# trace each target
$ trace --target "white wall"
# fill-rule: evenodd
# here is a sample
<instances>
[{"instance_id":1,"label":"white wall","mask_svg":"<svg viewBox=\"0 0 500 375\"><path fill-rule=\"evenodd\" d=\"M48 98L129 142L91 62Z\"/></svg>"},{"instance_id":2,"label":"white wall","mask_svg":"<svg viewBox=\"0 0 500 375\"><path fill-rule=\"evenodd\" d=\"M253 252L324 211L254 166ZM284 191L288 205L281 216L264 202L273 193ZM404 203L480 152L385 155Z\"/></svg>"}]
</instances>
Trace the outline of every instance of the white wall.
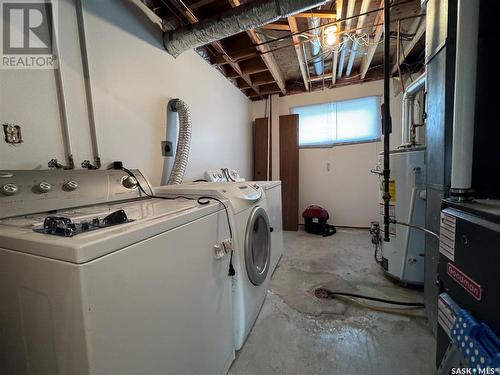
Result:
<instances>
[{"instance_id":1,"label":"white wall","mask_svg":"<svg viewBox=\"0 0 500 375\"><path fill-rule=\"evenodd\" d=\"M251 176L252 134L248 99L235 87L193 51L186 52L176 59L167 54L162 47L161 32L134 4L126 0L86 0L84 12L96 124L101 157L104 164L121 159L127 167L142 169L155 185L160 181L163 162L161 154L160 141L165 138L166 105L171 98L181 98L190 105L193 121L193 138L186 179L200 178L205 170L225 166L237 169L246 177ZM64 162L60 114L53 71L27 70L22 71L0 70L0 122L21 124L24 143L15 147L0 141L0 169L29 169L39 167L45 168L49 159L54 157ZM61 64L68 117L72 138L73 152L77 168L84 159L92 159L89 126L74 0L60 0L58 4L59 18L58 33Z\"/></svg>"},{"instance_id":2,"label":"white wall","mask_svg":"<svg viewBox=\"0 0 500 375\"><path fill-rule=\"evenodd\" d=\"M370 221L378 220L378 194L379 184L378 177L370 173L370 169L376 166L379 151L383 149L382 142L374 142L360 144L335 146L331 148L299 149L299 216L304 208L311 204L318 204L327 209L332 217L330 221L337 225L360 226L369 226ZM279 179L279 164L279 137L275 135L278 130L279 121L276 116L289 114L292 107L375 95L383 96L383 81L376 81L339 88L277 98L273 102L273 179ZM391 148L397 147L401 142L400 121L400 107L401 95L394 95L391 90L391 110L393 122L393 132L391 136ZM252 107L252 118L264 117L264 102L253 102ZM299 222L304 222L300 215Z\"/></svg>"}]
</instances>

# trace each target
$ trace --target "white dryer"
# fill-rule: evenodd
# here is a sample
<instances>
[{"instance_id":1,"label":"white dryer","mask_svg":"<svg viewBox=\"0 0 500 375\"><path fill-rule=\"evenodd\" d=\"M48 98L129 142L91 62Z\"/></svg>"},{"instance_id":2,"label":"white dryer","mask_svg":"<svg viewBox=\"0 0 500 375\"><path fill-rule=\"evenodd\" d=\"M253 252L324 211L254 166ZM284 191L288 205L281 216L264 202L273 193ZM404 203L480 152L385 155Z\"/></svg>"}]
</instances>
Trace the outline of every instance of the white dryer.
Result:
<instances>
[{"instance_id":1,"label":"white dryer","mask_svg":"<svg viewBox=\"0 0 500 375\"><path fill-rule=\"evenodd\" d=\"M265 209L266 205L265 195L263 191L258 185L242 182L208 183L201 182L176 185L162 186L155 189L155 194L159 196L190 196L199 197L206 196L218 198L228 209L231 218L233 255L232 262L235 272L233 279L233 306L234 340L235 349L240 350L257 318L265 298L269 282L270 274L269 270L272 252L271 245L271 233L269 219Z\"/></svg>"},{"instance_id":2,"label":"white dryer","mask_svg":"<svg viewBox=\"0 0 500 375\"><path fill-rule=\"evenodd\" d=\"M282 216L282 204L281 181L255 181L254 183L256 184L264 190L266 196L267 208L266 208L269 218L272 231L271 236L272 242L272 246L270 268L271 275L275 270L283 254L283 239Z\"/></svg>"},{"instance_id":3,"label":"white dryer","mask_svg":"<svg viewBox=\"0 0 500 375\"><path fill-rule=\"evenodd\" d=\"M232 310L232 278L228 276L229 256L214 252L229 238L229 227L224 209L216 201L202 206L194 200L179 199L171 200L145 197L137 183L149 190L148 182L136 170L133 177L121 170L74 171L0 171L0 343L0 373L17 375L34 374L93 374L153 375L162 374L225 374L234 358Z\"/></svg>"}]
</instances>

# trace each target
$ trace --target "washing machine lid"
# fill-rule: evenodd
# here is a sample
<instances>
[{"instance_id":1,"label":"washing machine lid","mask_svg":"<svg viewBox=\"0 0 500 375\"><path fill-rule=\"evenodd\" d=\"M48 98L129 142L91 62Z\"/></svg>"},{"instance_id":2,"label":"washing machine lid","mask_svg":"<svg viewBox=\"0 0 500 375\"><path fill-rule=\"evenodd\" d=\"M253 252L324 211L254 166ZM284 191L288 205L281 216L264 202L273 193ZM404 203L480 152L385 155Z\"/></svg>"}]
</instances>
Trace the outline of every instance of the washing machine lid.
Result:
<instances>
[{"instance_id":1,"label":"washing machine lid","mask_svg":"<svg viewBox=\"0 0 500 375\"><path fill-rule=\"evenodd\" d=\"M195 200L179 199L169 200L152 198L131 202L99 205L4 219L0 221L0 246L4 249L21 252L78 264L85 263L174 228L223 209L219 202L211 202L205 205L198 204ZM32 229L40 228L46 216L60 216L69 218L74 222L96 218L102 218L120 209L124 210L130 221L125 223L98 229L69 237L65 237L36 232Z\"/></svg>"},{"instance_id":2,"label":"washing machine lid","mask_svg":"<svg viewBox=\"0 0 500 375\"><path fill-rule=\"evenodd\" d=\"M213 182L197 182L195 183L190 183L162 186L154 188L155 195L160 196L167 196L171 197L184 196L192 196L199 197L204 196L215 197L221 200L227 200L230 208L234 213L238 213L246 209L255 204L264 198L263 190L258 185L246 182L223 182L219 183Z\"/></svg>"}]
</instances>

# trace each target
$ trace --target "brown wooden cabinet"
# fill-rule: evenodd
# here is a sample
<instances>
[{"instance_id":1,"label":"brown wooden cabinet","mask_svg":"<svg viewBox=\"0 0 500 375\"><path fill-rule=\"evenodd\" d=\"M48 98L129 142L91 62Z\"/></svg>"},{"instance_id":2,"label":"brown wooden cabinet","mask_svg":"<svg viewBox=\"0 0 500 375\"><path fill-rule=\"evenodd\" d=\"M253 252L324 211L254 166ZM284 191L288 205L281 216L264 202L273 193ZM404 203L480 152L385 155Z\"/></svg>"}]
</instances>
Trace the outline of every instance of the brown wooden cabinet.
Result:
<instances>
[{"instance_id":1,"label":"brown wooden cabinet","mask_svg":"<svg viewBox=\"0 0 500 375\"><path fill-rule=\"evenodd\" d=\"M270 153L269 148L270 139L269 124L268 118L257 118L254 122L254 164L253 179L256 181L268 180L268 176L270 176L269 165L270 167L269 157Z\"/></svg>"},{"instance_id":2,"label":"brown wooden cabinet","mask_svg":"<svg viewBox=\"0 0 500 375\"><path fill-rule=\"evenodd\" d=\"M295 114L289 115L280 116L279 121L279 130L280 178L282 185L282 194L283 230L298 231L298 204L299 182L299 159L298 134L299 116Z\"/></svg>"}]
</instances>

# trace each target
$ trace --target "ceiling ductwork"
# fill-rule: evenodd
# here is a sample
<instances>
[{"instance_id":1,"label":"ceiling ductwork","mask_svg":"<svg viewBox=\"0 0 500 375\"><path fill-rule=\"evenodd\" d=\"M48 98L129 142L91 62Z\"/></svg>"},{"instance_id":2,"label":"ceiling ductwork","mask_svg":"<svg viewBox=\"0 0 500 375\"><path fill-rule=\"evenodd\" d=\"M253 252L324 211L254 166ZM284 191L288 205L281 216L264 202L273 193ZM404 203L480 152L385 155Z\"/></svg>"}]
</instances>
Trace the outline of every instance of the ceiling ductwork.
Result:
<instances>
[{"instance_id":1,"label":"ceiling ductwork","mask_svg":"<svg viewBox=\"0 0 500 375\"><path fill-rule=\"evenodd\" d=\"M212 42L217 41L250 29L254 29L276 21L281 18L285 18L308 10L322 5L327 1L323 0L260 0L236 7L215 17L209 18L188 26L164 33L164 46L168 53L175 57L179 56L182 52L205 45Z\"/></svg>"}]
</instances>

